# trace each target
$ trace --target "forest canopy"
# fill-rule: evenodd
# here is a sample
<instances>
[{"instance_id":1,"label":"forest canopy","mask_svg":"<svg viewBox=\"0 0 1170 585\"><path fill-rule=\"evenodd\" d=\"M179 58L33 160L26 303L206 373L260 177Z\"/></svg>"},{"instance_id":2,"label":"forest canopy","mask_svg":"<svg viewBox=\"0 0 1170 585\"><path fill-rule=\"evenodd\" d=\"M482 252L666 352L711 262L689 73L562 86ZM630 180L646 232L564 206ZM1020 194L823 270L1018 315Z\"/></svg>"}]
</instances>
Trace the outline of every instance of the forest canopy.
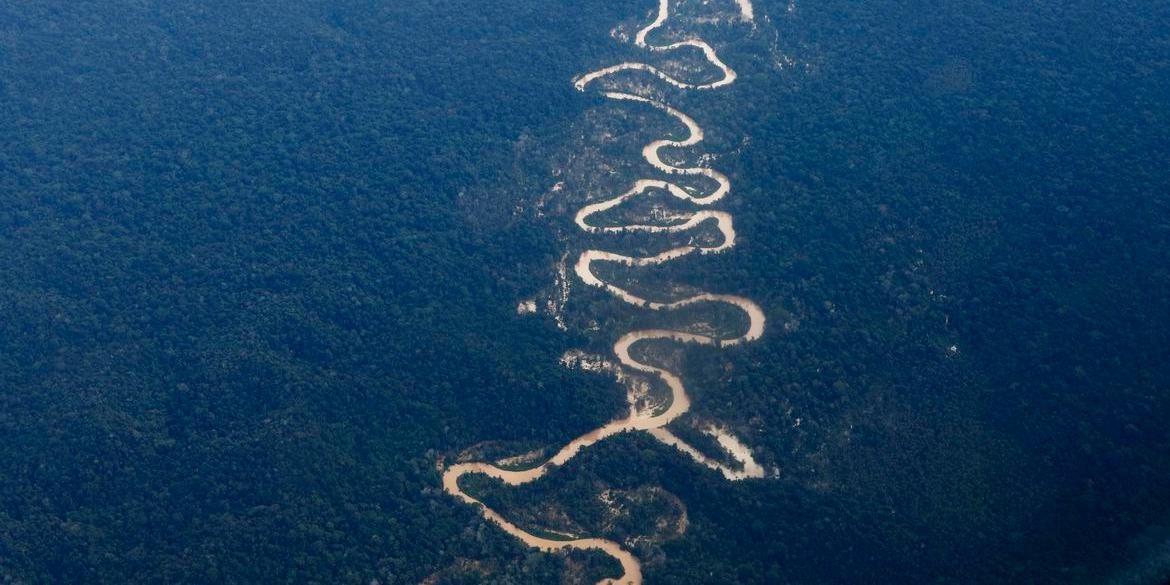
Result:
<instances>
[{"instance_id":1,"label":"forest canopy","mask_svg":"<svg viewBox=\"0 0 1170 585\"><path fill-rule=\"evenodd\" d=\"M637 127L570 83L576 74L625 59L634 49L610 33L618 23L645 23L652 1L67 1L23 0L0 5L0 582L7 583L473 583L596 582L615 570L602 555L531 552L440 490L440 465L474 448L503 457L561 444L622 412L626 397L612 379L563 368L564 351L600 345L584 318L566 333L547 317L516 314L517 303L547 290L565 253L569 203L548 196L582 143L586 121L601 120L618 138L595 156L627 159L670 122ZM511 491L485 479L472 486L483 498L539 525L552 509L576 510L572 523L643 541L676 529L685 507L686 532L643 547L647 583L1159 583L1170 577L1170 206L1170 7L1130 2L949 2L928 6L885 1L755 2L756 27L709 31L741 78L726 93L678 98L710 130L703 147L735 182L736 250L717 260L693 259L646 277L750 296L762 305L772 328L761 341L731 352L689 348L679 359L694 387L695 412L743 433L778 478L732 484L644 436L630 434L588 450L540 486ZM592 291L579 291L568 310L601 316L598 328L648 319ZM605 488L647 515L608 519L593 495ZM634 176L616 173L600 184L623 186Z\"/></svg>"}]
</instances>

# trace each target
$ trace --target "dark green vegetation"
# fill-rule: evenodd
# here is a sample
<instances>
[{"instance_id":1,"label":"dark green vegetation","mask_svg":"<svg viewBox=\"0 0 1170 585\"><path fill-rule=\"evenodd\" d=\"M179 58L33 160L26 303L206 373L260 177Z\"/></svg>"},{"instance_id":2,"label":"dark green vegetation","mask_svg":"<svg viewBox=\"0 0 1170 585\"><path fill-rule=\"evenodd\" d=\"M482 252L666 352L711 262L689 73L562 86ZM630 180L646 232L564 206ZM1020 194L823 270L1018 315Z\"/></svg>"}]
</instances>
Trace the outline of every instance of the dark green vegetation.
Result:
<instances>
[{"instance_id":1,"label":"dark green vegetation","mask_svg":"<svg viewBox=\"0 0 1170 585\"><path fill-rule=\"evenodd\" d=\"M614 23L649 10L649 2L103 1L16 1L0 5L0 583L412 583L471 558L483 572L449 571L450 582L555 583L566 572L593 580L613 570L603 559L575 554L568 560L526 551L439 490L435 461L486 439L556 445L608 419L624 402L610 380L560 369L557 356L586 342L540 319L515 317L514 302L542 287L562 249L548 220L512 212L553 183L548 167L569 129L596 100L574 92L567 80L626 51L607 35ZM545 482L515 491L480 485L488 500L519 512L548 497L586 527L605 523L595 497L602 485L630 490L659 484L687 505L687 536L640 548L650 583L1156 583L1165 578L1170 508L1170 177L1170 12L1158 3L825 2L757 4L772 21L722 53L742 77L725 92L683 97L736 186L729 204L743 240L730 255L672 265L670 275L713 291L743 293L764 305L773 330L760 342L737 351L689 351L684 358L699 415L729 424L783 473L778 481L730 484L644 437L623 437L587 451ZM649 534L662 504L613 527L621 535ZM588 292L573 302L610 309L619 321L638 317ZM775 68L773 48L811 67Z\"/></svg>"}]
</instances>

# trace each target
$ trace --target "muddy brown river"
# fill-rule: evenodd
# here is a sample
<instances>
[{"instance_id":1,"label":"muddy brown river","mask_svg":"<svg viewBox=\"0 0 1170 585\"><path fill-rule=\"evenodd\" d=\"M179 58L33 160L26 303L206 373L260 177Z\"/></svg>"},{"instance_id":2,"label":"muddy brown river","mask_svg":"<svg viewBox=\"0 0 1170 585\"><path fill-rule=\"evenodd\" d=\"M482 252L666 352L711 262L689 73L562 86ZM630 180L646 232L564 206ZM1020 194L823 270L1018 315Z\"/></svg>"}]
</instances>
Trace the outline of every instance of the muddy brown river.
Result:
<instances>
[{"instance_id":1,"label":"muddy brown river","mask_svg":"<svg viewBox=\"0 0 1170 585\"><path fill-rule=\"evenodd\" d=\"M713 460L669 431L667 426L692 409L683 379L673 372L638 360L630 352L636 344L663 339L682 344L728 347L754 341L764 334L766 317L760 307L745 297L705 292L669 302L644 298L600 278L592 271L595 263L615 263L636 267L653 266L693 254L718 254L735 247L736 237L732 216L724 211L701 209L673 217L682 221L665 225L645 224L600 227L590 224L590 217L654 190L665 191L677 199L702 207L718 202L731 193L731 181L723 174L706 166L678 167L662 161L659 150L694 146L704 140L703 130L693 118L660 101L621 91L602 91L608 99L651 107L673 118L687 128L687 137L681 140L658 139L643 147L642 156L656 169L670 176L704 176L718 185L709 193L696 193L664 179L639 179L629 190L615 197L586 205L574 216L578 228L587 233L681 233L712 221L722 236L719 244L679 246L652 256L640 257L593 249L582 251L574 266L574 273L583 284L603 290L629 304L655 311L669 311L707 302L734 306L747 316L748 327L736 337L722 338L686 331L662 329L635 330L622 335L611 349L617 363L588 368L595 371L611 371L621 380L629 371L660 380L669 390L669 405L666 409L639 410L632 405L626 417L612 421L569 442L542 464L523 471L508 471L490 463L455 463L444 470L442 481L445 492L478 509L486 519L529 546L548 552L566 549L595 550L619 560L623 573L619 578L602 580L603 585L642 585L642 566L633 554L616 541L588 537L556 539L535 535L517 526L461 489L459 479L470 474L484 474L513 487L538 480L553 468L563 465L588 446L620 433L642 431L733 481L765 477L766 471L754 461L751 450L726 429L711 424L699 429L713 438L740 467L734 468ZM687 47L700 50L707 61L723 72L718 80L702 84L687 83L647 63L627 62L599 69L574 79L576 89L586 92L594 82L624 71L644 71L678 89L711 90L735 83L736 73L719 58L714 48L701 39L689 39L662 45L651 45L646 38L670 18L670 0L659 0L656 19L638 31L634 44L651 52L668 52ZM742 21L750 21L754 15L750 0L736 0ZM581 360L563 360L567 365Z\"/></svg>"}]
</instances>

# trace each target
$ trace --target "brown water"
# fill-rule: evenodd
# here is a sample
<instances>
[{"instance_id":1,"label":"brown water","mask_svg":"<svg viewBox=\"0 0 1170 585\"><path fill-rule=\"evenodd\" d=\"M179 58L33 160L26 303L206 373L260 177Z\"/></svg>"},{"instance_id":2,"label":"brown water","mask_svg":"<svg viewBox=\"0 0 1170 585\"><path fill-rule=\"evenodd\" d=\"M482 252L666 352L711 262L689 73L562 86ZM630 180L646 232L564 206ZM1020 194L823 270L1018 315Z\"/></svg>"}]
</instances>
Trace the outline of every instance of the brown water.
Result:
<instances>
[{"instance_id":1,"label":"brown water","mask_svg":"<svg viewBox=\"0 0 1170 585\"><path fill-rule=\"evenodd\" d=\"M737 239L732 217L728 212L704 209L673 216L677 223L597 227L588 222L592 216L653 190L662 190L679 199L701 207L720 201L731 192L731 182L724 174L706 167L677 167L664 162L659 155L660 149L690 147L703 141L703 130L693 118L662 102L629 93L608 90L601 94L610 99L646 105L673 117L688 129L688 136L682 140L659 139L645 145L641 154L653 167L669 175L708 177L718 185L711 193L697 194L666 180L640 179L622 195L584 206L575 216L576 225L588 233L620 233L627 232L670 233L683 232L713 221L723 237L721 243L711 246L690 245L677 247L650 257L634 257L592 248L581 253L573 269L581 283L604 290L627 303L654 311L669 311L700 303L719 303L734 306L748 316L748 329L736 337L722 338L685 331L661 329L636 330L622 335L612 348L617 364L608 361L586 362L579 355L562 361L592 371L607 371L622 379L631 371L660 379L670 391L669 405L665 410L639 411L632 404L628 416L610 422L569 442L541 465L522 471L508 471L487 463L464 463L448 466L443 475L443 490L464 502L478 507L484 517L527 545L548 552L564 549L597 550L620 561L623 576L601 583L641 585L643 578L639 560L617 542L596 538L549 539L525 531L462 490L458 479L469 474L484 474L514 486L538 480L556 466L564 465L584 448L619 433L642 431L732 480L765 477L766 471L755 462L750 449L727 430L711 424L700 430L711 436L743 469L731 468L706 456L669 431L666 426L688 412L692 405L682 378L667 370L640 361L631 355L632 347L645 341L668 340L676 343L726 347L757 340L764 334L766 317L760 307L747 298L707 292L668 302L644 298L597 277L592 270L594 262L609 262L641 267L661 264L691 254L718 254L733 248ZM593 82L623 71L644 71L679 89L711 90L733 84L737 74L719 58L714 49L703 40L689 39L661 46L648 44L646 37L670 18L670 0L660 0L656 19L636 34L636 46L654 52L666 52L685 47L696 48L724 74L718 80L704 84L689 84L645 63L627 62L596 70L573 80L577 90L585 91ZM753 14L750 0L737 0L742 19L750 21Z\"/></svg>"}]
</instances>

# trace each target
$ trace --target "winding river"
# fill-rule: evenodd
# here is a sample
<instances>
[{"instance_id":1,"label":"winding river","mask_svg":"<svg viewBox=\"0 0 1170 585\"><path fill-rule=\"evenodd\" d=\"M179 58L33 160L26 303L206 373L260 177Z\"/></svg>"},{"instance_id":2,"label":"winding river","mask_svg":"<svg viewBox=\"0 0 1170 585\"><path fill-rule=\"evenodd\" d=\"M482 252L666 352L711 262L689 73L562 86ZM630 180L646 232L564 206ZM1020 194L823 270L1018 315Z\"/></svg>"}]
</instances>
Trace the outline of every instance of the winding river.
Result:
<instances>
[{"instance_id":1,"label":"winding river","mask_svg":"<svg viewBox=\"0 0 1170 585\"><path fill-rule=\"evenodd\" d=\"M647 299L598 277L593 270L595 263L614 263L635 267L658 265L691 254L717 254L733 248L737 239L732 216L724 211L701 209L675 217L684 221L666 225L644 224L599 227L590 222L591 217L655 190L702 208L724 199L731 191L731 183L723 173L702 166L680 167L662 161L659 152L665 148L686 148L700 143L704 137L702 128L692 118L663 102L622 91L601 91L607 99L649 106L677 120L688 132L684 140L656 139L645 146L641 154L654 168L669 176L704 177L715 183L713 191L700 193L663 179L638 179L629 190L615 197L584 206L575 216L576 225L586 233L681 233L713 222L722 236L718 244L678 246L652 256L637 257L591 248L580 253L573 270L582 283L603 290L627 303L653 311L669 311L703 303L721 303L741 310L749 320L746 330L733 337L718 337L686 331L663 329L636 330L622 335L611 349L618 364L605 363L605 368L621 379L629 372L659 379L671 392L668 408L640 410L631 405L629 413L571 441L541 465L522 471L509 471L488 463L456 463L443 470L443 490L466 503L478 507L485 518L531 547L550 552L563 549L597 550L618 560L624 573L618 578L602 580L602 584L640 585L643 581L641 565L636 557L619 543L599 538L550 539L527 532L464 491L458 481L467 474L483 474L514 486L536 481L554 468L563 465L588 446L623 432L643 431L731 480L765 477L765 470L753 460L751 451L726 430L711 425L703 429L739 466L734 468L710 458L668 430L667 426L689 411L692 404L680 375L642 361L632 354L634 345L660 339L682 344L728 347L758 340L764 332L766 318L760 307L747 298L727 294L703 293L671 301ZM574 79L575 88L587 92L597 81L624 71L643 71L681 90L712 90L735 83L736 73L718 57L713 47L698 38L654 46L646 39L670 18L670 0L659 0L656 20L636 32L635 45L651 52L669 52L688 47L699 50L722 74L717 80L699 84L683 81L652 65L630 61L599 69ZM741 20L750 21L754 17L750 0L736 0Z\"/></svg>"}]
</instances>

